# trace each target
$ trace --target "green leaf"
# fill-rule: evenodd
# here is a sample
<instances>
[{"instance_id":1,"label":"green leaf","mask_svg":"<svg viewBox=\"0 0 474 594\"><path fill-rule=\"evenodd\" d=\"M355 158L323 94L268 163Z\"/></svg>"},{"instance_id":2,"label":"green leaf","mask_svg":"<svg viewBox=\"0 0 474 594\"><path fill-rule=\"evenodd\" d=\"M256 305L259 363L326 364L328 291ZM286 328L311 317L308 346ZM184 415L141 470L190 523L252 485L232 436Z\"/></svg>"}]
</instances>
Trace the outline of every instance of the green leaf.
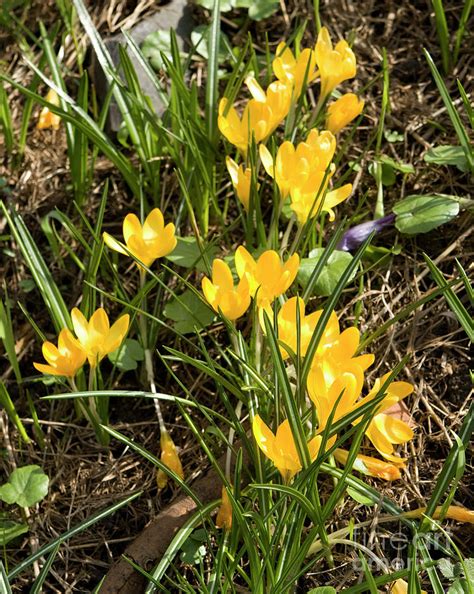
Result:
<instances>
[{"instance_id":1,"label":"green leaf","mask_svg":"<svg viewBox=\"0 0 474 594\"><path fill-rule=\"evenodd\" d=\"M200 25L195 28L191 34L191 41L197 53L206 59L209 59L209 39L211 28L209 25ZM228 57L228 53L227 48L230 44L227 37L224 33L220 32L219 35L219 42L217 56L218 63L224 62Z\"/></svg>"},{"instance_id":2,"label":"green leaf","mask_svg":"<svg viewBox=\"0 0 474 594\"><path fill-rule=\"evenodd\" d=\"M152 66L155 70L160 70L164 68L164 65L162 57L162 53L171 61L172 57L171 46L171 37L170 30L158 30L148 35L144 40L141 46L141 50L143 54L149 61Z\"/></svg>"},{"instance_id":3,"label":"green leaf","mask_svg":"<svg viewBox=\"0 0 474 594\"><path fill-rule=\"evenodd\" d=\"M128 371L137 369L139 361L144 361L144 352L142 347L138 341L133 339L126 339L122 345L117 349L109 354L109 360L114 364L122 371Z\"/></svg>"},{"instance_id":4,"label":"green leaf","mask_svg":"<svg viewBox=\"0 0 474 594\"><path fill-rule=\"evenodd\" d=\"M42 500L48 493L49 478L38 465L29 465L24 467L15 469L9 477L9 481L0 488L0 499L6 503L11 504L16 504L22 507L30 507Z\"/></svg>"},{"instance_id":5,"label":"green leaf","mask_svg":"<svg viewBox=\"0 0 474 594\"><path fill-rule=\"evenodd\" d=\"M456 579L449 588L447 592L447 594L469 594L469 591L468 586L465 580L461 579Z\"/></svg>"},{"instance_id":6,"label":"green leaf","mask_svg":"<svg viewBox=\"0 0 474 594\"><path fill-rule=\"evenodd\" d=\"M341 276L351 262L353 257L350 253L338 250L334 250L329 257L327 262L316 280L314 288L315 293L322 296L328 296L332 294ZM310 252L309 257L301 260L300 267L298 272L297 279L304 290L317 263L323 255L325 248L316 248ZM351 278L355 277L355 271Z\"/></svg>"},{"instance_id":7,"label":"green leaf","mask_svg":"<svg viewBox=\"0 0 474 594\"><path fill-rule=\"evenodd\" d=\"M387 141L391 143L402 142L404 139L404 135L397 131L396 130L384 129L384 136Z\"/></svg>"},{"instance_id":8,"label":"green leaf","mask_svg":"<svg viewBox=\"0 0 474 594\"><path fill-rule=\"evenodd\" d=\"M183 562L189 564L199 564L204 558L207 553L207 548L203 543L207 542L208 539L206 531L202 529L199 529L194 531L184 543L181 548L182 552L180 557Z\"/></svg>"},{"instance_id":9,"label":"green leaf","mask_svg":"<svg viewBox=\"0 0 474 594\"><path fill-rule=\"evenodd\" d=\"M468 164L464 150L461 146L449 145L445 145L443 146L438 146L431 149L424 155L424 161L431 164L444 165L450 165L455 166L463 173L468 171Z\"/></svg>"},{"instance_id":10,"label":"green leaf","mask_svg":"<svg viewBox=\"0 0 474 594\"><path fill-rule=\"evenodd\" d=\"M337 592L335 588L328 586L322 586L324 587L320 587L314 588L308 591L307 594L337 594Z\"/></svg>"},{"instance_id":11,"label":"green leaf","mask_svg":"<svg viewBox=\"0 0 474 594\"><path fill-rule=\"evenodd\" d=\"M459 202L453 197L441 194L424 196L420 195L412 195L399 202L394 206L393 211L397 216L395 223L396 228L402 233L409 234L425 233L440 226L448 222L458 215L459 211Z\"/></svg>"},{"instance_id":12,"label":"green leaf","mask_svg":"<svg viewBox=\"0 0 474 594\"><path fill-rule=\"evenodd\" d=\"M177 245L173 252L165 257L170 261L184 268L189 268L196 267L196 269L202 272L207 272L207 268L202 254L199 245L194 237L181 237L177 239ZM204 250L209 260L213 260L217 252L217 246L209 246Z\"/></svg>"},{"instance_id":13,"label":"green leaf","mask_svg":"<svg viewBox=\"0 0 474 594\"><path fill-rule=\"evenodd\" d=\"M447 558L443 558L438 560L438 568L441 573L445 578L450 579L454 579L454 565L452 561Z\"/></svg>"},{"instance_id":14,"label":"green leaf","mask_svg":"<svg viewBox=\"0 0 474 594\"><path fill-rule=\"evenodd\" d=\"M359 491L358 490L351 487L347 487L347 495L357 502L363 505L367 506L371 506L375 505L371 498L367 497L364 495Z\"/></svg>"},{"instance_id":15,"label":"green leaf","mask_svg":"<svg viewBox=\"0 0 474 594\"><path fill-rule=\"evenodd\" d=\"M271 0L255 0L251 5L248 12L249 17L254 20L257 21L267 18L275 13L279 9L280 5L279 1Z\"/></svg>"},{"instance_id":16,"label":"green leaf","mask_svg":"<svg viewBox=\"0 0 474 594\"><path fill-rule=\"evenodd\" d=\"M234 0L220 0L220 12L227 12L231 10L234 4ZM195 0L195 4L199 5L208 10L213 10L215 2L215 0Z\"/></svg>"},{"instance_id":17,"label":"green leaf","mask_svg":"<svg viewBox=\"0 0 474 594\"><path fill-rule=\"evenodd\" d=\"M16 522L7 518L0 518L0 546L3 547L7 545L11 541L25 533L28 532L28 525L19 523Z\"/></svg>"},{"instance_id":18,"label":"green leaf","mask_svg":"<svg viewBox=\"0 0 474 594\"><path fill-rule=\"evenodd\" d=\"M390 167L402 173L407 174L415 173L415 170L412 164L396 161L390 157L382 156L380 160L382 164Z\"/></svg>"},{"instance_id":19,"label":"green leaf","mask_svg":"<svg viewBox=\"0 0 474 594\"><path fill-rule=\"evenodd\" d=\"M171 320L175 321L175 329L182 334L190 333L194 332L195 328L201 329L209 325L216 315L208 308L194 292L188 289L184 293L171 300L165 307L163 311L163 315Z\"/></svg>"}]
</instances>

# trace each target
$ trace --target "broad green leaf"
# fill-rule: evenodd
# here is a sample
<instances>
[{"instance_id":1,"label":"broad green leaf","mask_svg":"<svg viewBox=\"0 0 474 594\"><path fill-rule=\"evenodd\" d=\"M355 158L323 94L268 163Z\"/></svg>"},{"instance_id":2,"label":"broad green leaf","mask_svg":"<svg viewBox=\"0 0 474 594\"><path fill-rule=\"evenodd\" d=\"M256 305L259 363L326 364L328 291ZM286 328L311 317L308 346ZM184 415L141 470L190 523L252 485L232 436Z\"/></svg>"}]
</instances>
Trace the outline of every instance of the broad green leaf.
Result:
<instances>
[{"instance_id":1,"label":"broad green leaf","mask_svg":"<svg viewBox=\"0 0 474 594\"><path fill-rule=\"evenodd\" d=\"M324 587L320 587L314 588L308 591L307 594L337 594L337 592L335 588L328 586L322 586Z\"/></svg>"},{"instance_id":2,"label":"broad green leaf","mask_svg":"<svg viewBox=\"0 0 474 594\"><path fill-rule=\"evenodd\" d=\"M0 488L0 499L6 503L11 504L16 504L22 507L30 507L42 500L48 493L49 478L38 465L29 465L14 470L10 476L9 481Z\"/></svg>"},{"instance_id":3,"label":"broad green leaf","mask_svg":"<svg viewBox=\"0 0 474 594\"><path fill-rule=\"evenodd\" d=\"M402 173L407 174L414 173L415 171L414 167L410 164L397 161L391 158L386 156L382 156L380 160L382 164L390 167Z\"/></svg>"},{"instance_id":4,"label":"broad green leaf","mask_svg":"<svg viewBox=\"0 0 474 594\"><path fill-rule=\"evenodd\" d=\"M454 565L452 561L447 558L443 558L438 560L438 568L439 570L445 578L450 579L454 579L455 576L454 571Z\"/></svg>"},{"instance_id":5,"label":"broad green leaf","mask_svg":"<svg viewBox=\"0 0 474 594\"><path fill-rule=\"evenodd\" d=\"M142 347L138 341L134 339L126 339L121 347L110 353L108 357L110 361L114 364L122 371L128 371L137 369L139 362L144 360L144 352Z\"/></svg>"},{"instance_id":6,"label":"broad green leaf","mask_svg":"<svg viewBox=\"0 0 474 594\"><path fill-rule=\"evenodd\" d=\"M7 545L11 541L25 533L28 532L28 527L26 524L18 523L14 521L7 518L0 518L0 546L3 547Z\"/></svg>"},{"instance_id":7,"label":"broad green leaf","mask_svg":"<svg viewBox=\"0 0 474 594\"><path fill-rule=\"evenodd\" d=\"M149 61L152 66L155 70L160 70L164 68L164 63L162 57L163 53L170 61L172 60L171 43L171 35L169 30L158 30L148 35L144 40L141 46L141 50L143 54Z\"/></svg>"},{"instance_id":8,"label":"broad green leaf","mask_svg":"<svg viewBox=\"0 0 474 594\"><path fill-rule=\"evenodd\" d=\"M198 244L195 238L191 237L179 237L177 240L177 245L173 252L165 257L170 261L184 268L196 267L196 269L202 272L208 272ZM213 260L217 251L217 247L213 246L209 246L204 250L210 262Z\"/></svg>"},{"instance_id":9,"label":"broad green leaf","mask_svg":"<svg viewBox=\"0 0 474 594\"><path fill-rule=\"evenodd\" d=\"M425 233L440 226L448 222L458 215L459 211L459 202L453 197L441 194L424 196L420 195L413 195L406 198L399 202L394 206L393 211L396 215L395 226L401 233L410 234Z\"/></svg>"},{"instance_id":10,"label":"broad green leaf","mask_svg":"<svg viewBox=\"0 0 474 594\"><path fill-rule=\"evenodd\" d=\"M319 275L315 283L314 290L315 293L322 296L328 296L332 294L341 276L347 267L351 262L353 257L350 253L338 250L334 250ZM325 251L325 248L316 248L310 252L309 257L301 260L300 267L297 277L298 281L304 290L315 267ZM355 277L355 271L354 273L351 278Z\"/></svg>"},{"instance_id":11,"label":"broad green leaf","mask_svg":"<svg viewBox=\"0 0 474 594\"><path fill-rule=\"evenodd\" d=\"M235 0L220 0L220 12L226 12L230 11L235 3ZM214 8L215 0L195 0L196 4L208 10L213 10Z\"/></svg>"},{"instance_id":12,"label":"broad green leaf","mask_svg":"<svg viewBox=\"0 0 474 594\"><path fill-rule=\"evenodd\" d=\"M206 531L202 529L199 529L194 531L184 543L181 548L182 552L180 556L181 560L185 563L192 564L198 564L203 560L207 553L207 548L203 543L207 543L208 537Z\"/></svg>"},{"instance_id":13,"label":"broad green leaf","mask_svg":"<svg viewBox=\"0 0 474 594\"><path fill-rule=\"evenodd\" d=\"M251 5L248 12L249 17L254 20L257 21L264 19L272 15L279 9L280 5L279 1L271 0L255 0Z\"/></svg>"},{"instance_id":14,"label":"broad green leaf","mask_svg":"<svg viewBox=\"0 0 474 594\"><path fill-rule=\"evenodd\" d=\"M209 59L209 39L211 28L209 25L200 25L195 28L191 34L191 41L197 53L206 59ZM228 53L227 48L230 44L225 34L220 31L219 38L219 44L217 56L219 63L224 62L228 57ZM227 47L226 44L226 39L227 41Z\"/></svg>"},{"instance_id":15,"label":"broad green leaf","mask_svg":"<svg viewBox=\"0 0 474 594\"><path fill-rule=\"evenodd\" d=\"M195 293L187 289L184 293L171 300L165 307L163 311L164 316L174 321L176 330L183 334L194 332L195 328L201 329L209 325L214 318L214 314L199 298Z\"/></svg>"},{"instance_id":16,"label":"broad green leaf","mask_svg":"<svg viewBox=\"0 0 474 594\"><path fill-rule=\"evenodd\" d=\"M424 160L428 163L440 165L450 165L455 166L462 172L468 172L468 164L464 150L461 146L449 145L445 145L443 146L438 146L430 149L424 156Z\"/></svg>"}]
</instances>

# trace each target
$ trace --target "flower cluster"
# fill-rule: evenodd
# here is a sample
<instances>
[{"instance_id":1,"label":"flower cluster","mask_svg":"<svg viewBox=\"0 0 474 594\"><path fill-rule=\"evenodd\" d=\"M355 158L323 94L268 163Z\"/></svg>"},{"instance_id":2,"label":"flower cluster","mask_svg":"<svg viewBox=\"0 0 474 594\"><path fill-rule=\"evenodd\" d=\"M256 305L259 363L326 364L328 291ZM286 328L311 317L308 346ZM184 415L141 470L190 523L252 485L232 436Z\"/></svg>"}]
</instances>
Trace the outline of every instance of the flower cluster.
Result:
<instances>
[{"instance_id":1,"label":"flower cluster","mask_svg":"<svg viewBox=\"0 0 474 594\"><path fill-rule=\"evenodd\" d=\"M332 191L328 191L329 182L335 171L335 166L332 161L336 147L335 134L361 113L364 103L351 93L342 96L328 107L326 121L326 131L311 130L306 139L295 146L291 141L285 141L279 148L274 159L265 144L269 137L288 115L306 86L320 78L320 97L318 106L323 106L327 98L340 83L356 75L356 58L345 40L340 40L333 49L328 30L323 27L319 34L314 49L305 48L295 57L291 49L283 42L278 46L272 66L277 80L271 83L265 93L253 76L245 81L253 98L246 103L241 118L226 97L220 100L218 121L219 129L225 138L234 145L245 159L252 143L259 144L259 154L265 170L276 181L282 200L290 198L290 205L299 223L303 224L320 212L327 212L333 221L334 217L333 207L349 197L353 188L350 183ZM253 172L251 167L238 164L228 156L227 166L238 198L249 211Z\"/></svg>"},{"instance_id":2,"label":"flower cluster","mask_svg":"<svg viewBox=\"0 0 474 594\"><path fill-rule=\"evenodd\" d=\"M74 308L71 313L72 322L76 336L67 328L62 329L58 337L58 347L49 341L43 342L42 353L48 364L34 363L34 367L39 371L45 374L73 378L82 367L87 359L91 367L95 368L105 356L114 351L121 345L128 331L130 318L128 314L123 314L111 327L107 313L103 308L97 309L88 321L79 309Z\"/></svg>"}]
</instances>

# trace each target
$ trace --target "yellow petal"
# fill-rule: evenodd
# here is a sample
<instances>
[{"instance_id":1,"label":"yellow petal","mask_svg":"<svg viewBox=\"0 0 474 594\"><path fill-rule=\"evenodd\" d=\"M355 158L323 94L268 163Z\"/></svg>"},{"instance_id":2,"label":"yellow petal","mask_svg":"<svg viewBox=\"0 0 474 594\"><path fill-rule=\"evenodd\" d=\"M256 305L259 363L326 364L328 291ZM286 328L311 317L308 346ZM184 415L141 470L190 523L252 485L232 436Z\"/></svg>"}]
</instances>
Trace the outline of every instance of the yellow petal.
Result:
<instances>
[{"instance_id":1,"label":"yellow petal","mask_svg":"<svg viewBox=\"0 0 474 594\"><path fill-rule=\"evenodd\" d=\"M123 224L123 234L125 242L128 246L130 238L135 235L142 237L142 227L140 222L138 218L135 214L131 213L124 218Z\"/></svg>"},{"instance_id":2,"label":"yellow petal","mask_svg":"<svg viewBox=\"0 0 474 594\"><path fill-rule=\"evenodd\" d=\"M163 232L164 228L164 220L163 215L160 209L154 208L149 214L145 220L143 226L142 235L144 240L146 241L150 239L159 238Z\"/></svg>"},{"instance_id":3,"label":"yellow petal","mask_svg":"<svg viewBox=\"0 0 474 594\"><path fill-rule=\"evenodd\" d=\"M103 239L105 243L109 248L114 250L122 254L127 255L128 255L127 251L126 251L121 243L116 240L116 239L106 232L104 232L103 235Z\"/></svg>"},{"instance_id":4,"label":"yellow petal","mask_svg":"<svg viewBox=\"0 0 474 594\"><path fill-rule=\"evenodd\" d=\"M87 343L89 335L89 327L88 323L86 319L82 313L78 308L73 308L71 315L72 322L74 330L79 341L83 346Z\"/></svg>"},{"instance_id":5,"label":"yellow petal","mask_svg":"<svg viewBox=\"0 0 474 594\"><path fill-rule=\"evenodd\" d=\"M120 346L124 339L127 333L129 327L130 317L128 314L124 314L113 324L108 333L103 345L103 351L106 355L115 350Z\"/></svg>"},{"instance_id":6,"label":"yellow petal","mask_svg":"<svg viewBox=\"0 0 474 594\"><path fill-rule=\"evenodd\" d=\"M265 170L270 177L274 178L274 165L273 158L270 152L267 147L261 144L259 147L259 155Z\"/></svg>"}]
</instances>

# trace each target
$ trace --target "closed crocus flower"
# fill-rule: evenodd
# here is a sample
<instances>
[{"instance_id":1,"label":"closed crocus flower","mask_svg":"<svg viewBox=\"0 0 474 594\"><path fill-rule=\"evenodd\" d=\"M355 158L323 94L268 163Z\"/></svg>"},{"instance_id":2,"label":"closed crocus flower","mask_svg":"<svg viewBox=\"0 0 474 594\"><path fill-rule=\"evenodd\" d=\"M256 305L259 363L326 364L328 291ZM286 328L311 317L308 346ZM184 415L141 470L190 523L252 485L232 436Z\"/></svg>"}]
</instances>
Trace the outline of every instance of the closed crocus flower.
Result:
<instances>
[{"instance_id":1,"label":"closed crocus flower","mask_svg":"<svg viewBox=\"0 0 474 594\"><path fill-rule=\"evenodd\" d=\"M389 481L400 479L401 477L400 469L402 466L391 464L391 463L368 456L358 454L353 465L353 469L365 475L383 479ZM349 452L343 449L337 448L334 453L334 457L341 464L345 465L348 459Z\"/></svg>"},{"instance_id":2,"label":"closed crocus flower","mask_svg":"<svg viewBox=\"0 0 474 594\"><path fill-rule=\"evenodd\" d=\"M395 381L390 384L386 390L385 397L378 406L378 412L371 421L365 433L374 446L384 458L394 463L402 464L405 460L394 454L394 445L399 445L405 443L414 437L413 429L404 421L384 412L413 392L413 386L407 382L401 381ZM390 374L387 374L376 380L372 389L366 397L360 401L360 405L375 398L380 389Z\"/></svg>"},{"instance_id":3,"label":"closed crocus flower","mask_svg":"<svg viewBox=\"0 0 474 594\"><path fill-rule=\"evenodd\" d=\"M86 354L80 344L74 337L69 329L62 329L59 335L57 348L53 343L47 341L43 343L42 350L43 355L48 364L33 363L34 367L42 373L50 375L63 376L71 378L75 376L86 360Z\"/></svg>"},{"instance_id":4,"label":"closed crocus flower","mask_svg":"<svg viewBox=\"0 0 474 594\"><path fill-rule=\"evenodd\" d=\"M321 98L324 99L342 82L348 79L353 78L356 74L356 59L354 54L345 40L340 40L333 49L333 47L329 33L326 27L322 27L319 33L315 48L317 65L318 65L321 82Z\"/></svg>"},{"instance_id":5,"label":"closed crocus flower","mask_svg":"<svg viewBox=\"0 0 474 594\"><path fill-rule=\"evenodd\" d=\"M364 101L360 99L354 94L349 93L344 95L334 102L329 105L327 111L326 128L334 134L336 134L357 117L361 114L364 106Z\"/></svg>"},{"instance_id":6,"label":"closed crocus flower","mask_svg":"<svg viewBox=\"0 0 474 594\"><path fill-rule=\"evenodd\" d=\"M110 327L109 319L104 309L102 308L97 309L88 321L78 308L74 308L71 313L73 327L81 347L85 352L92 368L97 366L104 357L118 348L122 343L128 331L130 318L128 314L124 314Z\"/></svg>"},{"instance_id":7,"label":"closed crocus flower","mask_svg":"<svg viewBox=\"0 0 474 594\"><path fill-rule=\"evenodd\" d=\"M233 321L237 319L243 315L249 307L251 299L249 288L249 282L247 277L241 278L240 282L235 287L231 271L228 265L222 259L216 259L213 261L212 274L212 281L205 276L202 281L202 289L205 297L208 302L216 312L221 311L224 316Z\"/></svg>"},{"instance_id":8,"label":"closed crocus flower","mask_svg":"<svg viewBox=\"0 0 474 594\"><path fill-rule=\"evenodd\" d=\"M288 420L283 421L278 428L275 435L262 420L259 415L256 415L253 421L252 428L254 436L258 446L262 451L273 463L280 472L285 483L289 483L295 474L299 472L302 468L301 462L299 458L294 439ZM308 441L308 450L312 461L317 457L321 441L321 437L317 436Z\"/></svg>"},{"instance_id":9,"label":"closed crocus flower","mask_svg":"<svg viewBox=\"0 0 474 594\"><path fill-rule=\"evenodd\" d=\"M228 493L226 488L223 485L221 496L222 500L217 514L216 521L216 526L227 531L231 529L232 525L232 507Z\"/></svg>"},{"instance_id":10,"label":"closed crocus flower","mask_svg":"<svg viewBox=\"0 0 474 594\"><path fill-rule=\"evenodd\" d=\"M160 444L161 448L161 454L160 461L182 479L184 478L184 473L177 449L173 441L168 432L165 430L161 432ZM167 484L168 480L168 476L163 470L159 469L156 476L158 488L163 489Z\"/></svg>"},{"instance_id":11,"label":"closed crocus flower","mask_svg":"<svg viewBox=\"0 0 474 594\"><path fill-rule=\"evenodd\" d=\"M271 113L269 121L267 122L268 128L266 133L265 140L270 135L287 116L291 106L291 100L292 92L291 87L279 81L275 81L269 85L265 93L254 77L248 77L245 82L250 92L255 100L263 103L269 107Z\"/></svg>"},{"instance_id":12,"label":"closed crocus flower","mask_svg":"<svg viewBox=\"0 0 474 594\"><path fill-rule=\"evenodd\" d=\"M246 210L249 210L250 195L251 191L252 169L249 167L245 168L242 164L238 165L231 157L226 157L226 165L231 178L234 189L238 198ZM257 183L257 190L259 186Z\"/></svg>"},{"instance_id":13,"label":"closed crocus flower","mask_svg":"<svg viewBox=\"0 0 474 594\"><path fill-rule=\"evenodd\" d=\"M235 262L238 275L242 279L247 277L249 283L250 295L257 298L257 307L268 307L277 297L286 292L295 279L298 271L300 259L297 254L292 255L286 262L282 261L278 253L272 250L268 250L262 253L256 262L252 256L242 245L236 250Z\"/></svg>"},{"instance_id":14,"label":"closed crocus flower","mask_svg":"<svg viewBox=\"0 0 474 594\"><path fill-rule=\"evenodd\" d=\"M277 79L288 86L293 89L293 101L297 100L301 93L304 81L308 85L317 78L318 74L316 67L316 56L314 50L307 48L302 50L296 59L291 49L287 46L284 41L278 45L272 65L273 71Z\"/></svg>"},{"instance_id":15,"label":"closed crocus flower","mask_svg":"<svg viewBox=\"0 0 474 594\"><path fill-rule=\"evenodd\" d=\"M123 221L123 236L127 250L135 257L148 267L157 259L165 256L171 253L176 246L177 242L175 235L175 225L169 222L165 227L163 215L159 209L155 208L150 212L142 226L138 217L134 214L128 214ZM122 254L128 255L123 245L110 235L106 231L103 235L104 241L108 247Z\"/></svg>"},{"instance_id":16,"label":"closed crocus flower","mask_svg":"<svg viewBox=\"0 0 474 594\"><path fill-rule=\"evenodd\" d=\"M408 584L405 580L401 579L397 579L392 585L390 589L391 594L409 594L409 589ZM423 590L421 590L421 594L427 594L427 592Z\"/></svg>"},{"instance_id":17,"label":"closed crocus flower","mask_svg":"<svg viewBox=\"0 0 474 594\"><path fill-rule=\"evenodd\" d=\"M266 171L276 181L283 199L287 196L296 188L304 187L308 180L318 174L322 182L324 173L330 164L336 148L336 140L332 133L328 131L319 132L313 128L308 135L306 141L300 143L295 147L290 141L285 141L279 148L274 162L271 154L265 146L261 145L259 151L262 162ZM327 181L332 174L333 170L327 177Z\"/></svg>"},{"instance_id":18,"label":"closed crocus flower","mask_svg":"<svg viewBox=\"0 0 474 594\"><path fill-rule=\"evenodd\" d=\"M55 130L59 129L61 120L60 116L50 111L46 105L41 111L39 117L37 125L37 129L44 129L51 128ZM59 107L60 105L60 99L56 91L50 88L46 96L46 100L53 105Z\"/></svg>"},{"instance_id":19,"label":"closed crocus flower","mask_svg":"<svg viewBox=\"0 0 474 594\"><path fill-rule=\"evenodd\" d=\"M328 212L330 222L335 220L335 215L333 208L350 197L352 190L352 184L346 184L334 190L329 191L325 191L330 175L325 176L324 172L316 172L307 182L302 188L296 187L291 191L291 200L290 207L296 215L298 222L302 225L306 223L308 219L312 218L320 212Z\"/></svg>"}]
</instances>

